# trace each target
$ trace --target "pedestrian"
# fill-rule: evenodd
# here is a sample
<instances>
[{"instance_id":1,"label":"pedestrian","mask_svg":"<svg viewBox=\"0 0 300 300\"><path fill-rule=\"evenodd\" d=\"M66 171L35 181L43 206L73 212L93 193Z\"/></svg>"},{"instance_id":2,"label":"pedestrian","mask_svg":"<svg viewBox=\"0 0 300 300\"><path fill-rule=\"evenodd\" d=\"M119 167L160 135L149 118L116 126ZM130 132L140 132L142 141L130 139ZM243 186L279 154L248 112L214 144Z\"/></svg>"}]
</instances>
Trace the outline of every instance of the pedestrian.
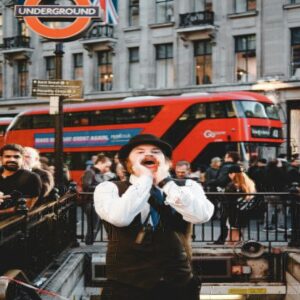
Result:
<instances>
[{"instance_id":1,"label":"pedestrian","mask_svg":"<svg viewBox=\"0 0 300 300\"><path fill-rule=\"evenodd\" d=\"M239 163L240 159L239 153L235 151L228 151L225 155L223 164L221 166L217 174L217 177L206 182L206 187L208 191L224 191L225 187L230 183L230 179L228 175L228 172L231 167ZM228 214L229 208L227 207L228 203L223 201L222 201L217 204L221 212L220 219L220 234L216 241L214 241L214 244L224 244L228 233L228 228L226 223L228 218Z\"/></svg>"},{"instance_id":2,"label":"pedestrian","mask_svg":"<svg viewBox=\"0 0 300 300\"><path fill-rule=\"evenodd\" d=\"M211 159L211 161L210 166L206 169L205 176L205 183L207 182L211 182L211 181L216 179L218 175L218 173L222 163L222 161L220 157L215 157Z\"/></svg>"},{"instance_id":3,"label":"pedestrian","mask_svg":"<svg viewBox=\"0 0 300 300\"><path fill-rule=\"evenodd\" d=\"M264 196L267 201L267 208L265 214L264 226L263 231L274 231L280 229L280 231L284 231L285 225L285 216L283 202L280 195L277 195L278 192L285 192L288 190L287 183L287 173L286 171L287 163L283 163L283 160L274 159L269 161L266 168L265 179L265 191L274 193L274 195ZM282 158L285 155L281 155L281 158Z\"/></svg>"},{"instance_id":4,"label":"pedestrian","mask_svg":"<svg viewBox=\"0 0 300 300\"><path fill-rule=\"evenodd\" d=\"M106 259L106 265L108 284L104 289L103 294L104 299L117 300L172 300L199 300L199 283L197 278L193 275L188 253L191 223L202 223L208 221L212 215L214 209L212 204L206 197L200 184L190 179L178 180L169 177L172 149L170 145L152 134L142 134L134 137L120 149L119 157L130 174L129 182L104 182L97 186L94 195L95 208L101 219L105 221L109 241Z\"/></svg>"},{"instance_id":5,"label":"pedestrian","mask_svg":"<svg viewBox=\"0 0 300 300\"><path fill-rule=\"evenodd\" d=\"M180 161L178 161L175 166L175 177L178 179L182 179L191 177L190 176L191 170L190 163L188 161L182 160Z\"/></svg>"},{"instance_id":6,"label":"pedestrian","mask_svg":"<svg viewBox=\"0 0 300 300\"><path fill-rule=\"evenodd\" d=\"M41 165L39 152L35 149L31 147L24 147L24 163L23 167L28 170L36 174L40 177L42 185L41 195L40 196L37 204L42 204L45 200L46 196L47 197L54 187L54 178L52 174L48 171L44 169L42 169Z\"/></svg>"},{"instance_id":7,"label":"pedestrian","mask_svg":"<svg viewBox=\"0 0 300 300\"><path fill-rule=\"evenodd\" d=\"M82 188L84 192L94 192L95 188L98 184L107 180L111 180L116 178L115 174L111 172L110 167L111 169L112 163L111 159L103 154L99 154L96 159L94 165L85 171L82 177ZM85 244L89 245L93 244L95 238L101 226L100 221L95 211L91 195L86 195L82 198L84 198L84 210L86 214L87 220L87 232L85 238Z\"/></svg>"},{"instance_id":8,"label":"pedestrian","mask_svg":"<svg viewBox=\"0 0 300 300\"><path fill-rule=\"evenodd\" d=\"M239 208L238 201L240 204L242 200L249 201L254 201L254 195L247 195L242 197L238 195L232 195L227 197L228 203L228 229L227 244L234 244L242 239L242 229L246 227L251 217L249 216L241 210ZM225 187L225 192L234 193L246 193L251 194L256 193L255 182L249 178L247 174L243 171L241 167L237 164L230 167L228 171L228 175L230 179L229 184Z\"/></svg>"},{"instance_id":9,"label":"pedestrian","mask_svg":"<svg viewBox=\"0 0 300 300\"><path fill-rule=\"evenodd\" d=\"M27 170L23 170L24 156L24 148L17 144L5 144L0 150L0 160L2 165L2 169L0 175L0 213L5 214L14 212L16 208L16 203L14 202L23 196L26 201L26 205L29 210L33 208L41 193L41 182L39 176Z\"/></svg>"}]
</instances>

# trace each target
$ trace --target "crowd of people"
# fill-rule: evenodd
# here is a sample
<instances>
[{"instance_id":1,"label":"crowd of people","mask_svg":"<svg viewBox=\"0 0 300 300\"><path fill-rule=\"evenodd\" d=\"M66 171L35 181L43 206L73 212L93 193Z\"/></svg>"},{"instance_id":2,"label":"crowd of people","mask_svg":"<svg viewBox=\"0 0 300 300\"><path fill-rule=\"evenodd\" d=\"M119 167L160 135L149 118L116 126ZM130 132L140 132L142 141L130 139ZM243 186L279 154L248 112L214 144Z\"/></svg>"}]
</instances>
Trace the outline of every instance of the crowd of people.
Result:
<instances>
[{"instance_id":1,"label":"crowd of people","mask_svg":"<svg viewBox=\"0 0 300 300\"><path fill-rule=\"evenodd\" d=\"M18 200L24 199L28 210L52 200L52 192L54 192L55 185L54 176L54 166L49 165L49 160L45 157L40 157L39 151L37 149L30 147L23 147L17 144L5 144L0 150L0 219L4 219L14 213L18 207ZM69 173L65 171L66 183L70 181Z\"/></svg>"},{"instance_id":2,"label":"crowd of people","mask_svg":"<svg viewBox=\"0 0 300 300\"><path fill-rule=\"evenodd\" d=\"M242 192L251 194L258 192L286 192L294 184L300 185L300 161L298 153L294 155L289 162L283 155L268 161L261 157L254 155L250 158L249 167L245 168L242 164L238 152L228 151L223 158L217 157L212 158L210 165L206 168L192 168L190 162L183 160L178 161L170 169L171 177L179 179L192 179L200 183L206 192ZM46 157L40 157L39 152L31 147L24 147L14 144L3 146L0 152L0 216L12 212L15 208L13 199L18 193L28 200L26 202L29 209L46 201L54 187L54 166L50 166ZM129 173L125 166L119 160L118 153L112 158L102 153L92 156L86 163L86 169L82 176L80 185L87 194L82 196L86 198L84 209L87 219L87 233L85 239L86 244L92 244L100 228L100 222L91 199L91 194L100 183L108 181L128 181ZM221 227L221 233L215 243L222 244L227 240L230 233L234 240L234 229L244 227L245 219L241 220L241 216L237 214L235 207L237 198L228 204L216 204L222 212L219 216ZM275 226L274 221L275 209L277 214L277 225L279 229L283 228L285 223L282 205L273 206L271 201L264 220L264 226L266 230L273 230ZM70 176L67 170L65 174L66 183L70 181ZM251 201L251 196L245 199ZM4 201L10 199L12 201Z\"/></svg>"}]
</instances>

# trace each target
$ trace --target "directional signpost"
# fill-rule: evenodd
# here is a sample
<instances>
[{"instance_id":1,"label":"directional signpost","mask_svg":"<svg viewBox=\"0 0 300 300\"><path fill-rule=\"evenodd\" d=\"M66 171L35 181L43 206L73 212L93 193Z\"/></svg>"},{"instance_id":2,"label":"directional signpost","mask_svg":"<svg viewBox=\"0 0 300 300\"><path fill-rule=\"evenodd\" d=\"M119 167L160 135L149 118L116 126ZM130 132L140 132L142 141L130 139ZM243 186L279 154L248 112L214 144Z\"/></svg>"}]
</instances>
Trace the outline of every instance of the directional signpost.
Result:
<instances>
[{"instance_id":1,"label":"directional signpost","mask_svg":"<svg viewBox=\"0 0 300 300\"><path fill-rule=\"evenodd\" d=\"M32 96L39 97L52 97L56 96L58 97L60 96L66 98L81 98L82 96L82 81L76 80L44 80L34 79L32 82Z\"/></svg>"}]
</instances>

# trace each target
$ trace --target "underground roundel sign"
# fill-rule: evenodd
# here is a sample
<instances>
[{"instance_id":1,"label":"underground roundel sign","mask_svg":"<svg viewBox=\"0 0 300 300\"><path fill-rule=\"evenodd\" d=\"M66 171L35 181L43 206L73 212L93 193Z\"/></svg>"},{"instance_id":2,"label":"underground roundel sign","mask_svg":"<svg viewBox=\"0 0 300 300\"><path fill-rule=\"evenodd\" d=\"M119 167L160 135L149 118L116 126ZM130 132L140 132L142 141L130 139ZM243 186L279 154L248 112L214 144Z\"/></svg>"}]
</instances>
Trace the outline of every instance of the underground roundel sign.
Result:
<instances>
[{"instance_id":1,"label":"underground roundel sign","mask_svg":"<svg viewBox=\"0 0 300 300\"><path fill-rule=\"evenodd\" d=\"M90 0L74 0L75 5L68 6L50 5L38 5L42 0L26 0L23 5L15 5L15 16L23 18L28 26L39 35L49 39L58 40L66 40L74 38L85 31L91 23L92 18L96 18L100 19L101 15L101 11L100 6L91 6ZM71 22L66 25L62 22L62 27L58 28L52 28L49 24L42 22L42 19L53 19L71 20Z\"/></svg>"}]
</instances>

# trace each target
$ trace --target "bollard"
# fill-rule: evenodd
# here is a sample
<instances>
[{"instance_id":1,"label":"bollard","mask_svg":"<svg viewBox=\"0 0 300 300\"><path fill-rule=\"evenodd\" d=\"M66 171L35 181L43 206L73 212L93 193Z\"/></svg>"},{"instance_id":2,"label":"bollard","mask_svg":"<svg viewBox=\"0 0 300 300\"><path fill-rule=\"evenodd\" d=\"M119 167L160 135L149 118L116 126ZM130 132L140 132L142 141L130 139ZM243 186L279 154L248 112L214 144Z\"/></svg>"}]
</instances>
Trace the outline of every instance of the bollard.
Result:
<instances>
[{"instance_id":1,"label":"bollard","mask_svg":"<svg viewBox=\"0 0 300 300\"><path fill-rule=\"evenodd\" d=\"M291 219L292 217L291 223L292 227L291 238L289 245L291 247L299 247L300 245L300 224L299 220L300 210L300 190L299 185L297 182L293 182L291 187L289 191L291 193L292 201L291 205L292 211Z\"/></svg>"}]
</instances>

